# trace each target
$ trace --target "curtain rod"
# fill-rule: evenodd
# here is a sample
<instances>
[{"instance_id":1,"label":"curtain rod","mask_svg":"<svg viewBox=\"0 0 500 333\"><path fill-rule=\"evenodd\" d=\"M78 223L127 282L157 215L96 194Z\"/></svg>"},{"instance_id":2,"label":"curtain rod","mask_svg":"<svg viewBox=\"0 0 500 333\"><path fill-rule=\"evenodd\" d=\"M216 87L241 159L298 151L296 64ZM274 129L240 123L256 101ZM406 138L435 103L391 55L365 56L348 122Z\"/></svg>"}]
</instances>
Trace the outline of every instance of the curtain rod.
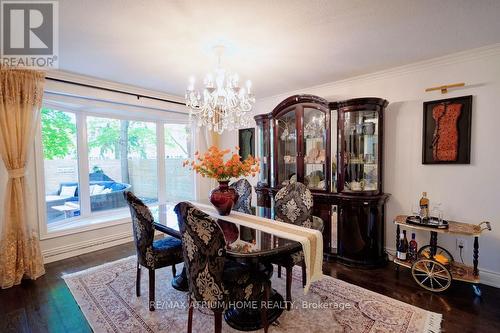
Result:
<instances>
[{"instance_id":1,"label":"curtain rod","mask_svg":"<svg viewBox=\"0 0 500 333\"><path fill-rule=\"evenodd\" d=\"M150 96L139 94L129 92L115 89L98 86L83 83L72 81L55 78L46 75L46 79L49 80L57 82L64 83L81 86L84 87L93 88L103 90L111 92L119 93L137 97L137 99L143 98L176 104L181 105L185 105L184 103L172 100L165 99L157 97Z\"/></svg>"}]
</instances>

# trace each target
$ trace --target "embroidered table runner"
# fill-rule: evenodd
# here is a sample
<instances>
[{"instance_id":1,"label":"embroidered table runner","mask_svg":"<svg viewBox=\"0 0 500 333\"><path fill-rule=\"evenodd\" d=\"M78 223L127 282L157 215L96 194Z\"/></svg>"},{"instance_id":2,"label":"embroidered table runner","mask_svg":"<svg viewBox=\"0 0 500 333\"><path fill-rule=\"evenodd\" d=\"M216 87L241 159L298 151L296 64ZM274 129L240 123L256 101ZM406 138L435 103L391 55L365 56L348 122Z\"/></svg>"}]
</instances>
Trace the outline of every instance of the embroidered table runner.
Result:
<instances>
[{"instance_id":1,"label":"embroidered table runner","mask_svg":"<svg viewBox=\"0 0 500 333\"><path fill-rule=\"evenodd\" d=\"M322 271L323 257L323 237L320 231L257 216L234 211L228 216L220 216L213 206L195 202L190 202L196 207L212 217L243 226L248 227L280 237L295 241L300 242L303 250L306 269L306 279L305 294L309 289L311 283L321 279L323 275Z\"/></svg>"}]
</instances>

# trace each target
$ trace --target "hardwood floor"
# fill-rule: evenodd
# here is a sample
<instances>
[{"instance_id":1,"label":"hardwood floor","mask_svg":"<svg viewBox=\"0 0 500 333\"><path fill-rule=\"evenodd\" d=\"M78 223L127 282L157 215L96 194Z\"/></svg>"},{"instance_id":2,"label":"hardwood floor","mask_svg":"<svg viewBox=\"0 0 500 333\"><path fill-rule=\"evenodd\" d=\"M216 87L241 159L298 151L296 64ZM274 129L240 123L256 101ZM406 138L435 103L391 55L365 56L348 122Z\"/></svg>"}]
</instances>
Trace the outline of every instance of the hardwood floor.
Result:
<instances>
[{"instance_id":1,"label":"hardwood floor","mask_svg":"<svg viewBox=\"0 0 500 333\"><path fill-rule=\"evenodd\" d=\"M0 291L0 332L92 332L90 328L61 276L66 273L71 273L112 261L134 254L135 250L132 243L123 245L71 258L46 265L46 275L35 281L25 281L19 286ZM386 268L371 270L354 269L333 263L326 263L324 269L325 273L348 282L422 308L444 314L443 332L500 332L500 289L482 286L483 298L474 297L470 284L456 283L443 294L435 294L421 289L415 285L408 270L401 270L398 278L394 266L390 263Z\"/></svg>"}]
</instances>

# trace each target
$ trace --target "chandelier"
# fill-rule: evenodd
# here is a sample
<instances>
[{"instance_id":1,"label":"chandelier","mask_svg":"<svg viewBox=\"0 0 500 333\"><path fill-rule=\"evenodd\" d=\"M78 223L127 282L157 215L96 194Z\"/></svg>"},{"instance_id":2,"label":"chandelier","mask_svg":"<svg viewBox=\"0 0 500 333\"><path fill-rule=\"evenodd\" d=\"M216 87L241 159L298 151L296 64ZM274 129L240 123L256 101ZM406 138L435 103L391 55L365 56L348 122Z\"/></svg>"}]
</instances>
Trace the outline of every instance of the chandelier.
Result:
<instances>
[{"instance_id":1,"label":"chandelier","mask_svg":"<svg viewBox=\"0 0 500 333\"><path fill-rule=\"evenodd\" d=\"M202 92L195 90L195 78L191 76L185 95L186 105L189 109L189 119L191 123L194 116L198 127L204 126L213 131L222 134L224 130L233 130L249 126L251 120L250 113L255 102L255 98L251 90L252 84L250 80L246 80L246 87L240 87L239 76L235 73L231 73L225 70L221 67L221 58L224 50L224 46L217 46L214 48L217 58L217 66L214 72L207 74L204 80L204 88Z\"/></svg>"}]
</instances>

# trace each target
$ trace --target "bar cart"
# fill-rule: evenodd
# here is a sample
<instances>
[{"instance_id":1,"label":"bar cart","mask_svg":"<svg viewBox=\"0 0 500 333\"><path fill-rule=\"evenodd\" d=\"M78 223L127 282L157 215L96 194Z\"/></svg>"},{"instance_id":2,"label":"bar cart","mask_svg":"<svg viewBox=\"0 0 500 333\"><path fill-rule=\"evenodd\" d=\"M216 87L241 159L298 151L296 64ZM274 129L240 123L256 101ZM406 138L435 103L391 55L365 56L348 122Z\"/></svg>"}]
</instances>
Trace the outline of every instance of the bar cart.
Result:
<instances>
[{"instance_id":1,"label":"bar cart","mask_svg":"<svg viewBox=\"0 0 500 333\"><path fill-rule=\"evenodd\" d=\"M442 292L449 288L453 280L461 281L472 283L474 292L477 296L481 296L481 291L479 287L480 278L478 269L479 251L479 237L484 230L492 231L490 222L482 222L477 225L452 221L448 221L448 226L445 230L421 225L411 224L406 221L408 216L400 215L395 218L394 222L397 226L397 240L400 234L400 227L403 226L410 229L421 230L430 232L430 244L422 246L418 251L417 260L402 260L395 258L394 262L397 266L398 271L400 266L411 269L412 275L417 284L423 288L435 292ZM452 235L458 235L474 237L473 254L473 267L454 261L453 257L449 251L437 244L437 239L438 233ZM437 260L438 257L446 260Z\"/></svg>"}]
</instances>

